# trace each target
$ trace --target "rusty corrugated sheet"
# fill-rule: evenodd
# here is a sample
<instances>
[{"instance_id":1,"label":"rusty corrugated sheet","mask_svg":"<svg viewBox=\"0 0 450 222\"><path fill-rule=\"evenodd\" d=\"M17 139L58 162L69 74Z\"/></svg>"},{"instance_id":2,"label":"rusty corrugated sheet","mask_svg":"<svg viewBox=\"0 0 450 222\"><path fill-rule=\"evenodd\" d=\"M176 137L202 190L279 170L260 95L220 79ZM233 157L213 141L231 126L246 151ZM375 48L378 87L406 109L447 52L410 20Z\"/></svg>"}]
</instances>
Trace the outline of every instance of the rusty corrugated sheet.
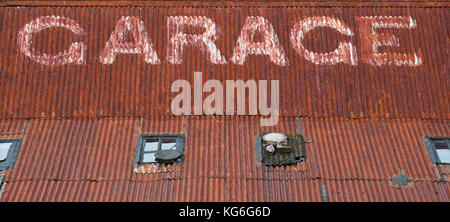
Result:
<instances>
[{"instance_id":1,"label":"rusty corrugated sheet","mask_svg":"<svg viewBox=\"0 0 450 222\"><path fill-rule=\"evenodd\" d=\"M76 119L70 120L31 120L27 128L27 133L23 138L20 153L12 174L11 180L34 180L38 179L55 180L100 180L123 179L130 178L133 171L135 147L132 146L137 142L136 131L136 121L132 119L114 119L80 120Z\"/></svg>"},{"instance_id":2,"label":"rusty corrugated sheet","mask_svg":"<svg viewBox=\"0 0 450 222\"><path fill-rule=\"evenodd\" d=\"M437 166L430 162L422 137L427 136L450 136L448 49L448 3L419 1L408 3L371 1L311 2L285 2L269 3L222 1L195 3L147 2L125 2L76 1L64 2L72 7L43 7L62 3L50 1L2 1L0 7L0 68L0 139L23 138L19 157L14 168L3 172L6 185L0 201L320 201L320 185L327 185L331 201L450 201L449 166ZM222 82L229 79L280 80L281 118L275 127L260 127L260 116L217 116L173 117L169 103L175 95L169 89L175 79L193 80L193 71L203 72L203 80L216 79ZM316 65L306 60L295 51L290 40L290 32L296 22L306 17L324 15L340 19L355 33L354 37L346 37L329 28L321 28L306 35L303 43L306 48L321 52L333 50L342 41L352 40L360 55L362 41L356 20L359 16L410 16L418 25L413 29L384 29L380 32L398 36L400 47L381 49L389 52L416 53L423 59L420 66L371 65L360 61L358 65ZM290 63L285 67L276 65L266 56L249 56L243 65L214 65L196 47L185 47L182 64L174 65L167 62L167 18L174 15L205 16L212 19L222 30L215 44L229 62L246 16L262 16L271 22ZM81 41L87 45L86 65L41 66L20 52L18 43L19 31L26 24L40 17L53 15L71 18L87 32L79 37L64 29L52 28L34 35L32 45L39 52L56 53L68 48L72 42ZM121 16L133 16L143 21L160 60L160 65L146 64L142 55L118 55L111 65L101 64L99 56ZM297 133L297 118L301 123L307 144L307 162L289 166L267 167L256 160L255 135L265 132ZM145 165L133 168L136 145L139 134L186 134L185 160L168 166ZM401 172L408 178L408 186L393 185L391 179Z\"/></svg>"},{"instance_id":3,"label":"rusty corrugated sheet","mask_svg":"<svg viewBox=\"0 0 450 222\"><path fill-rule=\"evenodd\" d=\"M29 120L0 120L0 137L4 139L12 139L17 137L15 136L20 136L24 133L26 125L28 121Z\"/></svg>"},{"instance_id":4,"label":"rusty corrugated sheet","mask_svg":"<svg viewBox=\"0 0 450 222\"><path fill-rule=\"evenodd\" d=\"M270 7L276 6L286 7L301 6L299 7L311 6L316 7L320 6L325 7L341 7L345 6L372 7L397 7L401 6L406 7L437 7L448 6L447 1L434 0L430 1L426 0L405 0L401 1L397 0L326 0L287 0L283 1L261 0L247 0L243 1L239 0L219 0L197 1L193 0L189 1L169 0L128 0L112 1L90 0L71 0L62 2L57 0L5 0L0 3L0 5L11 6L112 6L119 7L154 6L162 6L167 7L172 6L187 6L216 7L220 6L225 7L247 6Z\"/></svg>"},{"instance_id":5,"label":"rusty corrugated sheet","mask_svg":"<svg viewBox=\"0 0 450 222\"><path fill-rule=\"evenodd\" d=\"M313 142L307 145L307 161L293 166L265 167L256 158L255 136L263 131L276 131L294 134L297 129L296 118L282 118L276 127L259 127L259 118L255 117L179 117L181 118L147 120L122 118L46 120L31 120L28 124L19 159L9 177L1 201L320 201L320 184L328 184L331 201L449 201L448 183L441 182L436 166L430 163L422 137L448 135L450 126L448 121L396 120L388 121L306 118L300 120L306 140ZM182 133L186 134L185 161L164 167L149 167L134 170L134 157L137 138L140 133ZM401 172L409 178L408 187L399 187L391 183L391 178Z\"/></svg>"},{"instance_id":6,"label":"rusty corrugated sheet","mask_svg":"<svg viewBox=\"0 0 450 222\"><path fill-rule=\"evenodd\" d=\"M170 92L171 83L178 78L193 82L193 71L202 71L204 80L215 79L222 81L229 79L280 79L281 116L368 118L386 119L397 118L428 119L446 119L450 117L448 70L448 7L442 7L317 7L248 7L242 6L188 7L157 6L153 7L1 7L0 38L0 47L4 50L1 54L0 89L1 99L0 118L61 117L144 117L171 116L170 101L176 95ZM382 31L397 35L401 46L384 49L390 52L410 53L416 51L424 63L419 66L373 66L361 61L356 67L345 64L331 65L315 65L296 53L290 41L290 31L296 22L305 17L323 15L338 18L347 24L356 35L351 38L340 35L332 29L318 29L305 36L304 47L320 52L329 51L337 47L339 42L351 40L356 45L359 55L361 47L360 31L356 22L357 16L411 16L417 23L416 29L394 29ZM167 47L167 17L173 15L197 15L209 17L223 30L215 43L227 60L230 58L246 17L254 15L262 16L271 22L289 61L289 65L284 67L273 64L267 56L250 56L243 65L214 65L195 47L185 48L182 65L170 65L166 59ZM54 28L43 31L34 36L32 45L39 52L54 53L67 49L73 41L83 41L87 46L86 65L45 66L32 61L19 51L17 40L19 30L26 24L41 16L65 16L77 22L87 34L78 36L66 30ZM140 55L118 55L111 66L100 63L99 56L121 16L134 16L143 21L161 61L161 65L146 64Z\"/></svg>"},{"instance_id":7,"label":"rusty corrugated sheet","mask_svg":"<svg viewBox=\"0 0 450 222\"><path fill-rule=\"evenodd\" d=\"M335 180L331 181L311 180L292 180L280 181L258 180L229 180L217 178L205 179L200 179L172 180L164 180L148 182L108 181L95 182L79 181L23 181L8 183L0 201L131 201L135 202L150 201L191 201L272 201L312 201L321 202L319 189L322 184L326 184L329 190L330 201L381 201L385 202L396 201L448 201L450 197L450 191L445 183L412 182L406 187L393 187L388 181L348 180ZM197 189L192 190L194 184L204 190Z\"/></svg>"}]
</instances>

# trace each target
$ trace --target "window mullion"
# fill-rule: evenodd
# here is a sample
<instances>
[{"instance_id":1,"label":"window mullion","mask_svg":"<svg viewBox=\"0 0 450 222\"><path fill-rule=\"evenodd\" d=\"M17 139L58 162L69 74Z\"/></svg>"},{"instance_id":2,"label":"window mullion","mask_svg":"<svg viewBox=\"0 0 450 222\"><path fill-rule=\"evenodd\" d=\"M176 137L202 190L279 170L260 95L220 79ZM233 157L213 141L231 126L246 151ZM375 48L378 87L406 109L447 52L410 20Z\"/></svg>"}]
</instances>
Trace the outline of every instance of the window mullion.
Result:
<instances>
[{"instance_id":1,"label":"window mullion","mask_svg":"<svg viewBox=\"0 0 450 222\"><path fill-rule=\"evenodd\" d=\"M143 163L144 159L145 150L146 142L147 142L145 138L142 138L141 151L140 158L140 162Z\"/></svg>"}]
</instances>

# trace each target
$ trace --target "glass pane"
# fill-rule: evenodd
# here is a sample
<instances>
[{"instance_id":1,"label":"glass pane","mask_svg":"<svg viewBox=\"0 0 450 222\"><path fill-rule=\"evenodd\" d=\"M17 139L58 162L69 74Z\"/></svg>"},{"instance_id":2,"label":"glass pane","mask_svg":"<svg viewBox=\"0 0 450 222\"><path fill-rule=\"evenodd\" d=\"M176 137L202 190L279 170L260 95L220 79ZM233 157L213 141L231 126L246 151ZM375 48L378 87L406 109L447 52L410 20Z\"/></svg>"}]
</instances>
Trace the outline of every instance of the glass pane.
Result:
<instances>
[{"instance_id":1,"label":"glass pane","mask_svg":"<svg viewBox=\"0 0 450 222\"><path fill-rule=\"evenodd\" d=\"M450 150L448 149L437 149L436 151L438 155L441 162L442 163L450 163Z\"/></svg>"},{"instance_id":2,"label":"glass pane","mask_svg":"<svg viewBox=\"0 0 450 222\"><path fill-rule=\"evenodd\" d=\"M158 142L156 141L147 141L144 148L144 151L148 152L149 151L157 151L158 149Z\"/></svg>"},{"instance_id":3,"label":"glass pane","mask_svg":"<svg viewBox=\"0 0 450 222\"><path fill-rule=\"evenodd\" d=\"M0 161L6 160L8 152L12 144L13 143L0 143Z\"/></svg>"},{"instance_id":4,"label":"glass pane","mask_svg":"<svg viewBox=\"0 0 450 222\"><path fill-rule=\"evenodd\" d=\"M143 157L143 163L147 163L156 162L155 159L155 153L145 153Z\"/></svg>"},{"instance_id":5,"label":"glass pane","mask_svg":"<svg viewBox=\"0 0 450 222\"><path fill-rule=\"evenodd\" d=\"M163 150L176 149L176 142L172 141L174 142L163 142L161 145L161 150Z\"/></svg>"}]
</instances>

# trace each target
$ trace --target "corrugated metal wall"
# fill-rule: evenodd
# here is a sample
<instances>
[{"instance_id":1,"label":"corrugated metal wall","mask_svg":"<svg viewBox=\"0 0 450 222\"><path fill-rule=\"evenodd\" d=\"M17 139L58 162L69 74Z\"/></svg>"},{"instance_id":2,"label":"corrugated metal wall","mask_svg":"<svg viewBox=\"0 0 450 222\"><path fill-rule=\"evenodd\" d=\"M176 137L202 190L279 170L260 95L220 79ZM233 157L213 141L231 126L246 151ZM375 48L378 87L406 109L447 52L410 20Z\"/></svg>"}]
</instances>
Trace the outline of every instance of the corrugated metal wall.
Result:
<instances>
[{"instance_id":1,"label":"corrugated metal wall","mask_svg":"<svg viewBox=\"0 0 450 222\"><path fill-rule=\"evenodd\" d=\"M159 3L151 7L97 7L84 3L86 7L0 7L0 139L23 138L22 145L15 167L4 172L6 185L0 201L320 201L320 185L327 184L331 201L449 201L450 191L446 182L442 182L437 167L442 171L445 179L449 179L450 167L431 164L423 140L423 136L450 136L448 49L449 42L448 7L435 7L433 3L426 7L385 7L393 3L370 3L378 7L362 7L352 3L345 6L320 2L321 7L293 4L286 6L254 6L243 6L238 3L222 2L214 6L163 6ZM356 35L350 39L331 29L323 28L310 32L303 42L306 48L321 52L333 50L342 41L352 41L360 49L359 30L355 19L359 16L410 16L417 21L417 28L382 30L398 37L400 47L382 49L403 53L418 52L424 64L415 67L373 66L360 61L358 65L314 65L295 52L290 41L290 32L295 22L305 17L323 15L338 18L347 24ZM281 119L275 127L260 127L259 116L173 117L169 104L175 95L170 92L170 86L175 79L185 79L193 83L193 71L203 72L203 79L234 80L280 80ZM289 61L289 66L283 67L273 64L267 56L249 56L243 65L215 65L209 62L197 48L186 47L181 65L169 64L167 60L167 17L173 15L193 15L210 17L221 29L221 36L214 42L229 62L246 16L263 16L271 22ZM88 45L85 65L44 66L32 61L20 53L17 38L19 30L37 17L51 15L64 16L78 22L87 33L79 37L64 29L53 28L40 32L33 37L32 46L39 52L55 53L65 50L75 41L81 41ZM141 55L118 55L112 65L100 64L99 56L121 16L135 16L144 22L162 65L147 65ZM255 136L265 130L296 134L298 117L307 141L312 141L307 146L307 161L293 166L265 167L256 160ZM147 165L134 170L134 156L138 135L152 133L184 133L186 137L185 162L162 167ZM392 185L391 178L401 172L408 177L408 187ZM15 5L21 2L8 1L0 5Z\"/></svg>"},{"instance_id":2,"label":"corrugated metal wall","mask_svg":"<svg viewBox=\"0 0 450 222\"><path fill-rule=\"evenodd\" d=\"M1 201L220 201L320 201L320 184L328 184L331 201L449 201L448 184L441 182L436 166L430 162L422 137L442 135L449 132L449 121L383 121L332 119L300 119L307 140L312 141L307 147L307 162L292 166L274 167L264 167L256 159L255 136L263 130L269 130L294 133L297 127L295 118L282 118L279 125L273 128L258 128L258 118L240 117L218 118L187 118L142 120L138 119L101 119L31 120L28 124L18 160L13 171L7 173L5 179L7 183ZM163 167L144 166L134 170L134 156L138 133L186 133L185 162ZM401 172L409 178L408 187L399 187L391 184L391 178ZM1 129L15 123L2 123Z\"/></svg>"},{"instance_id":3,"label":"corrugated metal wall","mask_svg":"<svg viewBox=\"0 0 450 222\"><path fill-rule=\"evenodd\" d=\"M450 118L448 56L448 8L361 7L234 7L0 7L0 47L4 50L0 55L0 92L1 96L0 118L63 117L142 117L171 116L170 101L176 94L170 92L171 83L177 79L185 79L193 83L193 71L203 72L203 80L217 79L223 82L228 79L280 80L281 115L288 116L365 118L387 119L396 118L429 119L446 119ZM356 35L350 38L340 35L332 29L319 29L306 35L304 43L306 48L321 52L334 50L341 40L352 41L360 49L359 31L355 18L359 16L410 16L417 21L417 29L392 29L384 31L398 36L400 47L392 47L384 50L405 53L417 52L422 58L424 64L416 67L400 66L373 66L361 61L357 66L339 65L314 65L295 52L289 39L290 32L295 22L305 17L323 15L339 18L349 26ZM219 65L211 64L197 48L186 47L181 65L172 65L166 60L167 46L167 19L168 15L201 15L212 19L223 30L215 43L225 57L230 58L246 17L252 15L263 16L271 22L289 61L289 66L282 67L270 62L269 56L249 56L243 66L230 64ZM27 23L39 17L50 15L64 16L78 22L88 33L84 36L76 36L67 30L54 28L43 31L34 36L32 46L39 52L54 53L67 49L73 41L81 41L87 44L86 65L44 66L32 61L19 52L17 41L18 31ZM100 64L99 57L117 22L123 16L135 16L143 21L149 33L162 64L158 65L146 64L140 55L118 55L112 65Z\"/></svg>"}]
</instances>

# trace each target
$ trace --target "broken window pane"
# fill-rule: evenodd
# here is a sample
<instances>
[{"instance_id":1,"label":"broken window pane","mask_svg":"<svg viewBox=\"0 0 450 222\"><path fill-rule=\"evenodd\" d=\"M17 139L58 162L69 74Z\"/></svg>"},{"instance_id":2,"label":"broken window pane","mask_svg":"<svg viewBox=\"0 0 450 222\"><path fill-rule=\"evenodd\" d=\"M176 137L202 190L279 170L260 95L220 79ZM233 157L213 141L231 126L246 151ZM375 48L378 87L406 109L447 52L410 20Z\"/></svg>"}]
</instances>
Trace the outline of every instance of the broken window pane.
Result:
<instances>
[{"instance_id":1,"label":"broken window pane","mask_svg":"<svg viewBox=\"0 0 450 222\"><path fill-rule=\"evenodd\" d=\"M0 143L0 161L2 161L6 160L8 152L12 144L13 143Z\"/></svg>"},{"instance_id":2,"label":"broken window pane","mask_svg":"<svg viewBox=\"0 0 450 222\"><path fill-rule=\"evenodd\" d=\"M161 150L165 150L174 149L176 148L176 142L163 142L161 145Z\"/></svg>"}]
</instances>

